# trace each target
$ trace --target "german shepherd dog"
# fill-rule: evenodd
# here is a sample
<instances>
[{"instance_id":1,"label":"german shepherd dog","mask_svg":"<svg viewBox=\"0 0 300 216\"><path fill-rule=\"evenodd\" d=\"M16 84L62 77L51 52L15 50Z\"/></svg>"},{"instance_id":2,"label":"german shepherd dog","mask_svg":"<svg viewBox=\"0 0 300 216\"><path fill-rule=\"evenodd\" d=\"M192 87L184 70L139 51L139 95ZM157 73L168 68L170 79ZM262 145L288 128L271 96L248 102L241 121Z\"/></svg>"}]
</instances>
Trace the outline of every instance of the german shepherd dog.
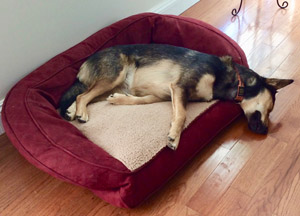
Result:
<instances>
[{"instance_id":1,"label":"german shepherd dog","mask_svg":"<svg viewBox=\"0 0 300 216\"><path fill-rule=\"evenodd\" d=\"M268 134L268 117L273 108L277 90L290 84L293 80L287 79L263 78L252 70L234 62L230 56L219 57L180 47L161 44L137 44L135 45L119 45L102 50L89 57L82 65L75 82L63 95L60 102L60 114L68 120L77 119L81 124L88 121L87 105L96 99L101 100L105 99L112 104L146 104L163 101L172 101L173 114L171 124L166 143L168 147L174 150L178 147L181 133L186 117L186 102L191 101L210 101L215 99L236 101L240 104L247 118L249 129L258 134Z\"/></svg>"}]
</instances>

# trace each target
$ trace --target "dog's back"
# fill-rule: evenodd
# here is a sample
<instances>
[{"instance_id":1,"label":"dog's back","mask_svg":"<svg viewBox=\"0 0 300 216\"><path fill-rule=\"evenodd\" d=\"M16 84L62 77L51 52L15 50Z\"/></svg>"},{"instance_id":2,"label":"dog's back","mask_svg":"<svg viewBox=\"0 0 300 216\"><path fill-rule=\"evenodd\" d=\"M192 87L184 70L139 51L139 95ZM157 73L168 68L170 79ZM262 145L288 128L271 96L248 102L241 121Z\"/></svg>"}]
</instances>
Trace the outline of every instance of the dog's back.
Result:
<instances>
[{"instance_id":1,"label":"dog's back","mask_svg":"<svg viewBox=\"0 0 300 216\"><path fill-rule=\"evenodd\" d=\"M221 71L225 69L219 58L215 56L202 53L192 50L186 48L160 44L138 44L136 45L126 45L116 46L97 53L87 60L83 65L78 75L79 80L85 84L90 85L98 79L109 79L111 82L117 78L122 70L125 70L126 76L124 82L126 88L126 92L134 95L141 96L153 94L164 99L170 99L170 94L169 87L170 83L177 83L182 86L187 86L193 95L197 85L205 73L210 75L210 81L215 75L216 71Z\"/></svg>"}]
</instances>

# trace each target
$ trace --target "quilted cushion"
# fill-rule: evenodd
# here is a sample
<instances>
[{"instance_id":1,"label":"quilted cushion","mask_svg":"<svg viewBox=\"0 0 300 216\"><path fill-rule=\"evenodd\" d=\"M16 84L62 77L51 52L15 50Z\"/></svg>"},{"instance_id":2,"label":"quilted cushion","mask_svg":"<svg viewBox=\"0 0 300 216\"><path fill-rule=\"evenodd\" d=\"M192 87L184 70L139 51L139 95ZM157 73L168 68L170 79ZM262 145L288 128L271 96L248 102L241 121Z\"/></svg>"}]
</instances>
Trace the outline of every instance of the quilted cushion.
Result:
<instances>
[{"instance_id":1,"label":"quilted cushion","mask_svg":"<svg viewBox=\"0 0 300 216\"><path fill-rule=\"evenodd\" d=\"M161 187L223 129L242 113L239 106L231 102L217 102L194 120L182 134L179 147L175 152L165 147L147 163L135 170L131 171L121 162L85 137L78 129L60 117L56 110L62 93L72 85L80 66L90 55L104 48L119 44L150 43L163 43L181 46L216 55L231 55L237 63L247 66L247 61L241 48L230 38L215 28L203 22L189 18L167 15L162 15L150 13L143 13L126 18L111 25L97 32L80 43L53 58L18 82L9 92L5 100L2 112L2 119L5 131L13 144L28 161L37 167L55 177L63 180L89 189L104 200L116 206L130 208L135 207Z\"/></svg>"}]
</instances>

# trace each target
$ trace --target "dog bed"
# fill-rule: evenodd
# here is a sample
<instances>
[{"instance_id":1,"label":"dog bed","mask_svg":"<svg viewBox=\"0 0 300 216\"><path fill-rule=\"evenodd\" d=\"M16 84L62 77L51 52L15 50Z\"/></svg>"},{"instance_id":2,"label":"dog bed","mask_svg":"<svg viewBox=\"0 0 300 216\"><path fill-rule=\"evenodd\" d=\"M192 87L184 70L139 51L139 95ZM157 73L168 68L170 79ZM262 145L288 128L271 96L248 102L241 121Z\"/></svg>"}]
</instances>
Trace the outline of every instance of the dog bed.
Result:
<instances>
[{"instance_id":1,"label":"dog bed","mask_svg":"<svg viewBox=\"0 0 300 216\"><path fill-rule=\"evenodd\" d=\"M209 106L188 125L182 134L178 149L173 151L166 147L161 148L146 162L134 167L126 167L122 161L117 159L105 150L91 141L79 130L74 126L60 117L57 110L59 100L64 91L71 86L75 79L80 65L91 55L99 50L118 44L153 43L162 43L181 46L220 56L230 54L237 63L247 66L247 60L241 48L230 38L215 28L203 22L189 18L167 15L162 15L150 13L143 13L126 18L111 25L99 31L77 45L58 55L25 77L11 89L5 100L2 112L2 121L7 135L13 144L24 157L31 163L42 170L59 179L87 188L106 201L116 206L130 208L138 205L161 187L223 129L242 113L240 107L234 103L218 101ZM130 125L121 132L125 133L130 132ZM112 139L116 132L110 128ZM143 142L143 138L134 144L137 145ZM118 109L115 105L113 109Z\"/></svg>"}]
</instances>

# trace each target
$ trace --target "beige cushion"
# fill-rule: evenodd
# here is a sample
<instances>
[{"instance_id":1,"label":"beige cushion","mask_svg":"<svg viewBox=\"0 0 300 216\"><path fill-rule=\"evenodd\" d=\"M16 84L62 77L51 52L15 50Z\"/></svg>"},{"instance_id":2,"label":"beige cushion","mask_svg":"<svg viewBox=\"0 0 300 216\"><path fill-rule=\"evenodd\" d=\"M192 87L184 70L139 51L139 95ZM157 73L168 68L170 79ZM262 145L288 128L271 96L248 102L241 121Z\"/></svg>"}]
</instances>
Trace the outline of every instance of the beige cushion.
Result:
<instances>
[{"instance_id":1,"label":"beige cushion","mask_svg":"<svg viewBox=\"0 0 300 216\"><path fill-rule=\"evenodd\" d=\"M162 149L167 145L167 136L171 122L172 112L172 106L171 102L164 102L142 105L112 105L105 101L88 105L89 121L83 124L73 120L72 124L76 127L89 139L94 143L102 148L112 156L120 161L131 171L137 169L150 160ZM215 102L215 101L208 103L188 103L187 108L187 117L185 127L187 127L199 114L203 112Z\"/></svg>"}]
</instances>

